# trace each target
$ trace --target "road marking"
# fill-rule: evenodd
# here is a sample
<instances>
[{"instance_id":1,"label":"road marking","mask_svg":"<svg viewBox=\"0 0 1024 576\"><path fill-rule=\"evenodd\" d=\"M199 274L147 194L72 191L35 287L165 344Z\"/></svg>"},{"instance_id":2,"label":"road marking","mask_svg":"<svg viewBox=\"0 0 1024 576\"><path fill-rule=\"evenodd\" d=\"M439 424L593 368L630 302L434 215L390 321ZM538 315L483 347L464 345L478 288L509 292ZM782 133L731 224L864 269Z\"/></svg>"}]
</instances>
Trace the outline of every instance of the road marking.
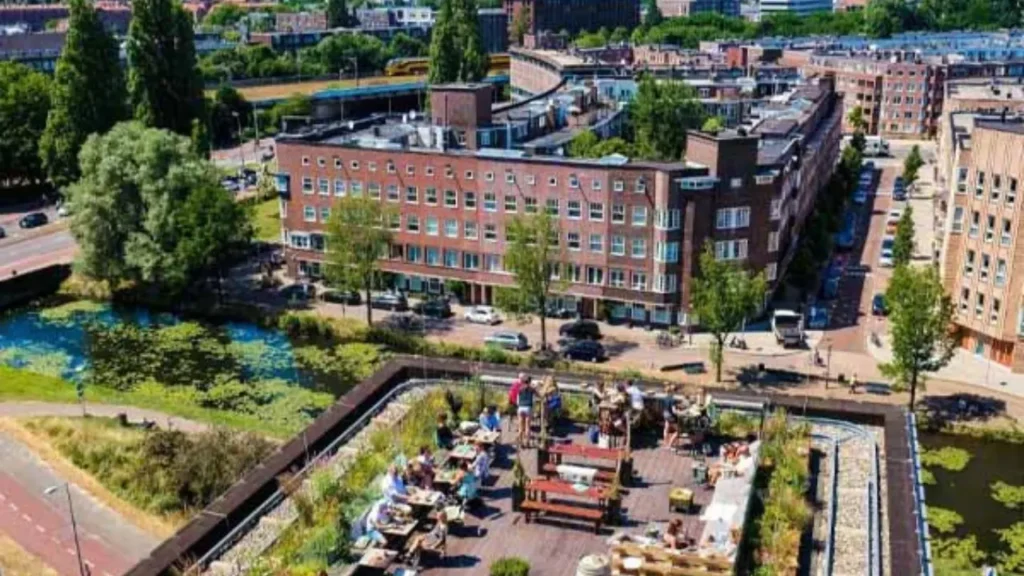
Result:
<instances>
[{"instance_id":1,"label":"road marking","mask_svg":"<svg viewBox=\"0 0 1024 576\"><path fill-rule=\"evenodd\" d=\"M75 550L72 548L66 548L66 552L67 551L69 555L75 556Z\"/></svg>"},{"instance_id":2,"label":"road marking","mask_svg":"<svg viewBox=\"0 0 1024 576\"><path fill-rule=\"evenodd\" d=\"M9 506L12 510L17 511L19 510L18 506L12 502L8 503Z\"/></svg>"},{"instance_id":3,"label":"road marking","mask_svg":"<svg viewBox=\"0 0 1024 576\"><path fill-rule=\"evenodd\" d=\"M23 513L21 516L26 522L32 522L32 518L28 515Z\"/></svg>"},{"instance_id":4,"label":"road marking","mask_svg":"<svg viewBox=\"0 0 1024 576\"><path fill-rule=\"evenodd\" d=\"M41 533L45 533L46 531L46 529L39 525L35 525L35 529L39 532Z\"/></svg>"},{"instance_id":5,"label":"road marking","mask_svg":"<svg viewBox=\"0 0 1024 576\"><path fill-rule=\"evenodd\" d=\"M86 560L84 560L84 564L91 569L94 568L95 568L95 564L90 561Z\"/></svg>"}]
</instances>

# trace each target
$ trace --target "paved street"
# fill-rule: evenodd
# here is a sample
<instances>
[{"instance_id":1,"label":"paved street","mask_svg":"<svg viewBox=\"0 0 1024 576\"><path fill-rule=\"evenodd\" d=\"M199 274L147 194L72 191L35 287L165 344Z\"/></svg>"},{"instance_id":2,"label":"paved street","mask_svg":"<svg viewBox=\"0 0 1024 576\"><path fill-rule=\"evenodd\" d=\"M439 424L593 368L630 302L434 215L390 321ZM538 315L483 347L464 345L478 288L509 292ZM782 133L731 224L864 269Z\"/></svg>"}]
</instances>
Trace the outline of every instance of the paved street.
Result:
<instances>
[{"instance_id":1,"label":"paved street","mask_svg":"<svg viewBox=\"0 0 1024 576\"><path fill-rule=\"evenodd\" d=\"M77 247L70 233L62 223L55 223L32 231L19 238L11 238L0 240L0 279L4 279L15 273L22 274L55 264L70 263L77 251Z\"/></svg>"}]
</instances>

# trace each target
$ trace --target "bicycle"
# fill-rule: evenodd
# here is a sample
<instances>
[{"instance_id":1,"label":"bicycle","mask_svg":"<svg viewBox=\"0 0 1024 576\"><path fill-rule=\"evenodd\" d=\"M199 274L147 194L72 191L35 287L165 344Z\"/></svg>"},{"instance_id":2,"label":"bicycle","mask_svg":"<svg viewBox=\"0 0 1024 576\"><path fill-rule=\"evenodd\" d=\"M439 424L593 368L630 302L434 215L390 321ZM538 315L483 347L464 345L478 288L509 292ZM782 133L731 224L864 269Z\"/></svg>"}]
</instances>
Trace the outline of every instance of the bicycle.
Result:
<instances>
[{"instance_id":1,"label":"bicycle","mask_svg":"<svg viewBox=\"0 0 1024 576\"><path fill-rule=\"evenodd\" d=\"M662 331L657 334L656 342L659 348L666 349L677 347L682 344L682 339L681 335L672 333L668 331Z\"/></svg>"}]
</instances>

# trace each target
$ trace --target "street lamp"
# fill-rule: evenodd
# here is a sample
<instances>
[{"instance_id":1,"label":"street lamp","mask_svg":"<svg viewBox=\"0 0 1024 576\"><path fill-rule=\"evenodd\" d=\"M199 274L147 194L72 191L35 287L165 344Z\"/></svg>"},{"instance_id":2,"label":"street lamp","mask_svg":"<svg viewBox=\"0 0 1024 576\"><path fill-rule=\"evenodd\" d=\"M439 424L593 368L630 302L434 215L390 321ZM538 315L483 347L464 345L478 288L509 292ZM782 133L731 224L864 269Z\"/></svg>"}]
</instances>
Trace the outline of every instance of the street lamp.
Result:
<instances>
[{"instance_id":1,"label":"street lamp","mask_svg":"<svg viewBox=\"0 0 1024 576\"><path fill-rule=\"evenodd\" d=\"M64 482L63 487L67 496L69 513L72 527L77 558L79 566L79 572L80 576L88 576L82 555L77 529L77 525L73 509L73 506L69 484ZM62 487L59 485L54 485L44 490L44 494L48 496L55 494Z\"/></svg>"}]
</instances>

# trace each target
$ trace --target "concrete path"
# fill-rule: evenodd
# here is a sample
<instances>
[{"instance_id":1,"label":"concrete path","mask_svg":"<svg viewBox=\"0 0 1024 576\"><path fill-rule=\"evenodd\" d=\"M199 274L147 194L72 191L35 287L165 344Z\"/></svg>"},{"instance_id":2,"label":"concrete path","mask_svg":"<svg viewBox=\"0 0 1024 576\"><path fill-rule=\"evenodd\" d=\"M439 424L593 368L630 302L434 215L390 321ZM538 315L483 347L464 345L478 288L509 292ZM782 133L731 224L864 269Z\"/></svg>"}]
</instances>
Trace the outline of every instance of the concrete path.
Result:
<instances>
[{"instance_id":1,"label":"concrete path","mask_svg":"<svg viewBox=\"0 0 1024 576\"><path fill-rule=\"evenodd\" d=\"M157 411L122 405L116 405L92 403L86 403L85 410L90 416L115 417L119 414L126 414L130 422L153 421L161 428L176 429L188 432L200 432L210 428L207 424L173 416ZM82 405L71 403L64 404L29 401L23 402L0 402L0 417L24 418L49 416L70 417L82 417Z\"/></svg>"}]
</instances>

